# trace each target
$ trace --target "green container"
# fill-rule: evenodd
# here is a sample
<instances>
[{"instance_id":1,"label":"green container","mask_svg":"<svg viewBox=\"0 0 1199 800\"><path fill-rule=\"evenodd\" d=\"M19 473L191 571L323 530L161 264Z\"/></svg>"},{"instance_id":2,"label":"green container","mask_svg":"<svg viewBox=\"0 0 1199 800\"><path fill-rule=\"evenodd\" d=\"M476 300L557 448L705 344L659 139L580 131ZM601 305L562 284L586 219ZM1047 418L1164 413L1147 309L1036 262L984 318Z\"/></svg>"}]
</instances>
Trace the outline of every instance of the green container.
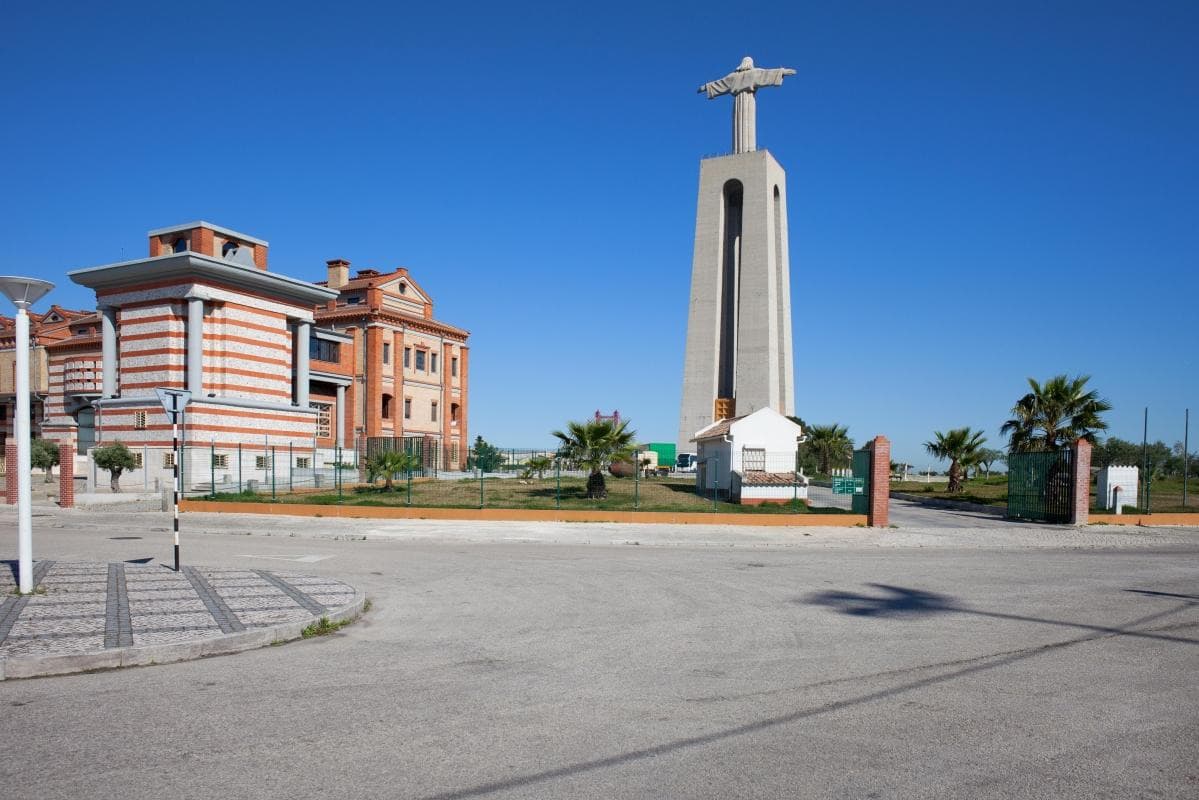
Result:
<instances>
[{"instance_id":1,"label":"green container","mask_svg":"<svg viewBox=\"0 0 1199 800\"><path fill-rule=\"evenodd\" d=\"M674 467L676 463L676 445L673 443L648 443L647 449L657 453L658 457L658 465L663 466Z\"/></svg>"}]
</instances>

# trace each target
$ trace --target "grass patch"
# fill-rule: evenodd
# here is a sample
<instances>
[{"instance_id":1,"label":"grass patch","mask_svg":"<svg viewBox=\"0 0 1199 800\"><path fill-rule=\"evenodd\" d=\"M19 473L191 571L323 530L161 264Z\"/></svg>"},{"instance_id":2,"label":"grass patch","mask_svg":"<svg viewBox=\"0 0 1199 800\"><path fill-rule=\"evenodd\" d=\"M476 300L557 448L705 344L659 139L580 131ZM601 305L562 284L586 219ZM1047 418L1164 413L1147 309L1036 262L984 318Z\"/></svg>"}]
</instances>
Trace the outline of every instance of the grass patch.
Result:
<instances>
[{"instance_id":1,"label":"grass patch","mask_svg":"<svg viewBox=\"0 0 1199 800\"><path fill-rule=\"evenodd\" d=\"M695 478L642 479L606 477L608 496L604 499L587 499L585 477L562 477L560 484L553 478L537 479L494 478L434 479L415 479L410 483L397 481L392 492L380 486L359 486L341 493L310 493L278 494L278 503L291 503L385 507L492 508L509 509L637 511L763 514L852 513L838 508L809 508L802 501L746 506L695 494ZM217 494L216 500L243 501L244 493ZM271 502L268 496L250 500L254 502Z\"/></svg>"},{"instance_id":2,"label":"grass patch","mask_svg":"<svg viewBox=\"0 0 1199 800\"><path fill-rule=\"evenodd\" d=\"M306 639L331 634L350 624L354 619L345 619L335 622L331 622L327 616L322 616L320 619L305 627L301 632L302 638Z\"/></svg>"},{"instance_id":3,"label":"grass patch","mask_svg":"<svg viewBox=\"0 0 1199 800\"><path fill-rule=\"evenodd\" d=\"M1007 475L996 475L989 478L973 478L964 482L962 492L953 493L947 492L947 483L926 483L918 481L907 481L891 482L890 489L895 491L946 500L984 505L1007 506Z\"/></svg>"}]
</instances>

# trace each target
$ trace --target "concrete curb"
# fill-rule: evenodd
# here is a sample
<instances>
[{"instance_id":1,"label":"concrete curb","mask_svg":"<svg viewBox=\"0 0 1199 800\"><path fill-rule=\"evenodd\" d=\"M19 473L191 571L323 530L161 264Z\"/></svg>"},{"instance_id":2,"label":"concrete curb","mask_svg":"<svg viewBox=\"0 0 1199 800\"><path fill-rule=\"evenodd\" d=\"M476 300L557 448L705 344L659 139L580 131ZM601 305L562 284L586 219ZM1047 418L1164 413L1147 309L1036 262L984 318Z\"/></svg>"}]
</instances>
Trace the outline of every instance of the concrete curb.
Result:
<instances>
[{"instance_id":1,"label":"concrete curb","mask_svg":"<svg viewBox=\"0 0 1199 800\"><path fill-rule=\"evenodd\" d=\"M305 628L326 616L332 623L359 617L364 611L366 594L357 589L352 603L308 619L185 642L117 648L90 653L66 655L0 658L0 680L39 677L186 661L211 656L226 655L300 639Z\"/></svg>"}]
</instances>

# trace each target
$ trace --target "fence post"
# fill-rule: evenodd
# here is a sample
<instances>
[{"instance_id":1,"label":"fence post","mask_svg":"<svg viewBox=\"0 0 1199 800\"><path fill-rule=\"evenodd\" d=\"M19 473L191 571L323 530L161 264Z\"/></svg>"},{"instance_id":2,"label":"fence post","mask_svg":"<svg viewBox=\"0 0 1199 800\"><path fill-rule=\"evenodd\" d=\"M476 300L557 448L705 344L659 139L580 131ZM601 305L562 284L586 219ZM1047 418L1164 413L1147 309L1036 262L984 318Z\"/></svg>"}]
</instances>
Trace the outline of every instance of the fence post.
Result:
<instances>
[{"instance_id":1,"label":"fence post","mask_svg":"<svg viewBox=\"0 0 1199 800\"><path fill-rule=\"evenodd\" d=\"M1085 438L1079 438L1072 446L1073 476L1072 474L1074 500L1070 522L1075 525L1086 525L1089 519L1090 497L1090 470L1092 450L1092 445Z\"/></svg>"},{"instance_id":2,"label":"fence post","mask_svg":"<svg viewBox=\"0 0 1199 800\"><path fill-rule=\"evenodd\" d=\"M242 471L243 467L242 460L242 443L238 442L238 452L237 456L238 460L238 493L242 493Z\"/></svg>"},{"instance_id":3,"label":"fence post","mask_svg":"<svg viewBox=\"0 0 1199 800\"><path fill-rule=\"evenodd\" d=\"M210 443L210 476L211 484L210 488L211 494L211 499L215 500L216 495L215 472L215 439L212 439Z\"/></svg>"},{"instance_id":4,"label":"fence post","mask_svg":"<svg viewBox=\"0 0 1199 800\"><path fill-rule=\"evenodd\" d=\"M798 504L798 490L800 467L800 447L797 443L795 454L793 493L793 502Z\"/></svg>"},{"instance_id":5,"label":"fence post","mask_svg":"<svg viewBox=\"0 0 1199 800\"><path fill-rule=\"evenodd\" d=\"M276 483L276 474L275 446L271 446L270 451L270 466L271 476L272 498L272 502L277 502Z\"/></svg>"},{"instance_id":6,"label":"fence post","mask_svg":"<svg viewBox=\"0 0 1199 800\"><path fill-rule=\"evenodd\" d=\"M719 461L719 456L714 456L713 459L715 463L712 473L712 483L713 493L712 497L713 501L713 512L718 512L718 506L717 500L718 496L718 483Z\"/></svg>"},{"instance_id":7,"label":"fence post","mask_svg":"<svg viewBox=\"0 0 1199 800\"><path fill-rule=\"evenodd\" d=\"M407 473L407 505L412 506L412 471L410 464L406 471Z\"/></svg>"},{"instance_id":8,"label":"fence post","mask_svg":"<svg viewBox=\"0 0 1199 800\"><path fill-rule=\"evenodd\" d=\"M640 451L634 451L634 458L635 489L634 494L634 510L639 510L639 481L641 469L640 464Z\"/></svg>"},{"instance_id":9,"label":"fence post","mask_svg":"<svg viewBox=\"0 0 1199 800\"><path fill-rule=\"evenodd\" d=\"M477 467L479 478L479 507L480 509L484 508L484 474L481 467Z\"/></svg>"},{"instance_id":10,"label":"fence post","mask_svg":"<svg viewBox=\"0 0 1199 800\"><path fill-rule=\"evenodd\" d=\"M289 440L289 493L294 493L294 483L293 479L294 473L294 465L295 463L293 451L293 443Z\"/></svg>"},{"instance_id":11,"label":"fence post","mask_svg":"<svg viewBox=\"0 0 1199 800\"><path fill-rule=\"evenodd\" d=\"M148 445L143 445L142 452L143 489L148 491L148 476L149 470L148 449Z\"/></svg>"},{"instance_id":12,"label":"fence post","mask_svg":"<svg viewBox=\"0 0 1199 800\"><path fill-rule=\"evenodd\" d=\"M561 510L561 479L562 459L560 458L555 459L556 471L556 491L555 495L556 503L556 509Z\"/></svg>"},{"instance_id":13,"label":"fence post","mask_svg":"<svg viewBox=\"0 0 1199 800\"><path fill-rule=\"evenodd\" d=\"M341 503L343 498L343 486L344 480L342 467L341 467L343 455L341 447L337 447L336 451L337 457L337 462L335 466L335 480L337 485L338 497L338 502Z\"/></svg>"}]
</instances>

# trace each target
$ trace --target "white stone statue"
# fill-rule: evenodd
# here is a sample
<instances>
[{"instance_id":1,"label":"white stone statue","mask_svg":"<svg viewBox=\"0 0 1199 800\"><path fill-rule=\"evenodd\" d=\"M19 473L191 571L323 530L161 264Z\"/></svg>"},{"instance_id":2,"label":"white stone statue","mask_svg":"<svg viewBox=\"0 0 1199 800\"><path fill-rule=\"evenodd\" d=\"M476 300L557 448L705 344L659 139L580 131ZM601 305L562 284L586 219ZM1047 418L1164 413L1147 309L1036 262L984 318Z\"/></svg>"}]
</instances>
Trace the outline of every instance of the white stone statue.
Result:
<instances>
[{"instance_id":1,"label":"white stone statue","mask_svg":"<svg viewBox=\"0 0 1199 800\"><path fill-rule=\"evenodd\" d=\"M728 94L734 95L733 132L733 153L746 153L756 150L756 89L781 85L785 76L796 75L796 70L787 68L755 68L752 58L746 56L736 70L722 78L702 85L698 91L706 94L709 99Z\"/></svg>"}]
</instances>

